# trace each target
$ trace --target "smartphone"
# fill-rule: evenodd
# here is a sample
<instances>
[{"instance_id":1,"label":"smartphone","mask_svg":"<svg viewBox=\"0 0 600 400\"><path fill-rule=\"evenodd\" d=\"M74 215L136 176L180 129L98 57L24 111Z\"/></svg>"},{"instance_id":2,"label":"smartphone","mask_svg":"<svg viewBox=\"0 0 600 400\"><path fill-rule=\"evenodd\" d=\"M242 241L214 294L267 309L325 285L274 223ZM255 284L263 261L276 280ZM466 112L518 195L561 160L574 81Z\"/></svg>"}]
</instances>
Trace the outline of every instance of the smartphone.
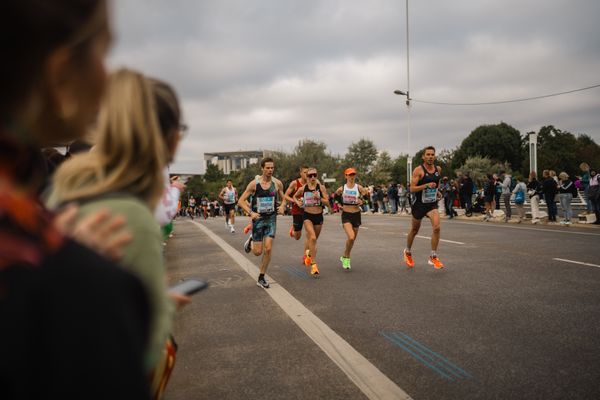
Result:
<instances>
[{"instance_id":1,"label":"smartphone","mask_svg":"<svg viewBox=\"0 0 600 400\"><path fill-rule=\"evenodd\" d=\"M184 295L189 296L199 292L208 287L208 282L198 279L188 279L177 283L169 288L168 291L170 293L175 293Z\"/></svg>"}]
</instances>

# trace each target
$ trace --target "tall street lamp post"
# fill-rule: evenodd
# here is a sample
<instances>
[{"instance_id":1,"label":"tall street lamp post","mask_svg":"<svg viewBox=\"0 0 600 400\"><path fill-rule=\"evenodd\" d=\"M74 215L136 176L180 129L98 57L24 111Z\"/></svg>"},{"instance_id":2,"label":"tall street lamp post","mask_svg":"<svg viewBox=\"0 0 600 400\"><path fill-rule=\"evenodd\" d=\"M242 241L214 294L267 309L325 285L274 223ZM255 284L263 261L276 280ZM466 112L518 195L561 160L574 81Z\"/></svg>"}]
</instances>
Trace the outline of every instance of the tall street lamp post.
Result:
<instances>
[{"instance_id":1,"label":"tall street lamp post","mask_svg":"<svg viewBox=\"0 0 600 400\"><path fill-rule=\"evenodd\" d=\"M395 90L393 94L399 95L406 96L407 114L407 185L410 184L410 179L412 172L412 166L411 143L411 125L410 100L410 95L408 91L404 92L405 91Z\"/></svg>"},{"instance_id":2,"label":"tall street lamp post","mask_svg":"<svg viewBox=\"0 0 600 400\"><path fill-rule=\"evenodd\" d=\"M407 188L410 183L410 178L412 174L412 165L411 132L411 118L410 107L411 103L410 92L410 77L409 46L409 13L408 0L405 0L406 10L406 60L407 82L407 88L406 92L398 90L395 90L394 93L398 95L406 96L407 114Z\"/></svg>"},{"instance_id":3,"label":"tall street lamp post","mask_svg":"<svg viewBox=\"0 0 600 400\"><path fill-rule=\"evenodd\" d=\"M533 132L529 132L529 146L530 168L530 172L532 171L536 173L537 176L537 133Z\"/></svg>"}]
</instances>

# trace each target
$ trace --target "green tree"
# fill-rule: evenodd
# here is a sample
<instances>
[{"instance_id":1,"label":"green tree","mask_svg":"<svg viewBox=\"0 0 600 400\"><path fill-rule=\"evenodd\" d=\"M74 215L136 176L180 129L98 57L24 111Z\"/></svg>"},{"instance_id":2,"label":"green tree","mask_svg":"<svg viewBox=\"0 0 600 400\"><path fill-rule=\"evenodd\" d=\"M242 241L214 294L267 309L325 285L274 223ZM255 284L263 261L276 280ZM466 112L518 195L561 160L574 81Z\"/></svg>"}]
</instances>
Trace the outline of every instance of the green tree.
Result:
<instances>
[{"instance_id":1,"label":"green tree","mask_svg":"<svg viewBox=\"0 0 600 400\"><path fill-rule=\"evenodd\" d=\"M369 176L370 182L364 182L367 184L386 184L390 183L391 179L391 171L393 164L393 162L388 152L383 150L378 156L376 161Z\"/></svg>"},{"instance_id":2,"label":"green tree","mask_svg":"<svg viewBox=\"0 0 600 400\"><path fill-rule=\"evenodd\" d=\"M576 153L579 159L579 163L584 162L597 169L600 168L600 146L588 135L583 134L578 136L576 140L577 144L577 148ZM581 175L581 171L579 170L579 166L577 166L577 175Z\"/></svg>"},{"instance_id":3,"label":"green tree","mask_svg":"<svg viewBox=\"0 0 600 400\"><path fill-rule=\"evenodd\" d=\"M298 170L300 166L304 165L317 168L320 178L325 174L330 178L339 178L340 166L340 159L329 152L325 143L306 139L307 140L300 141L293 151L292 158L294 165L293 175L289 177L288 182L294 179L298 176Z\"/></svg>"},{"instance_id":4,"label":"green tree","mask_svg":"<svg viewBox=\"0 0 600 400\"><path fill-rule=\"evenodd\" d=\"M205 191L206 185L202 175L194 175L187 181L185 190L182 195L182 203L187 205L187 199L192 195L196 198L200 198Z\"/></svg>"},{"instance_id":5,"label":"green tree","mask_svg":"<svg viewBox=\"0 0 600 400\"><path fill-rule=\"evenodd\" d=\"M558 173L564 171L573 176L579 172L578 166L581 161L578 151L577 138L569 132L563 131L551 125L540 128L538 135L538 141L537 154L538 158L537 163L539 169L538 173L545 169L554 170Z\"/></svg>"},{"instance_id":6,"label":"green tree","mask_svg":"<svg viewBox=\"0 0 600 400\"><path fill-rule=\"evenodd\" d=\"M407 173L407 155L401 153L397 158L393 160L390 170L390 177L392 182L405 184L408 182Z\"/></svg>"},{"instance_id":7,"label":"green tree","mask_svg":"<svg viewBox=\"0 0 600 400\"><path fill-rule=\"evenodd\" d=\"M486 176L489 173L497 173L501 170L504 170L509 173L512 172L506 163L497 163L487 157L474 156L467 159L460 168L456 170L457 175L461 175L468 171L474 183L481 189L483 182L487 179Z\"/></svg>"},{"instance_id":8,"label":"green tree","mask_svg":"<svg viewBox=\"0 0 600 400\"><path fill-rule=\"evenodd\" d=\"M523 139L519 131L502 121L500 124L490 125L482 125L473 130L469 136L463 140L460 146L454 153L451 164L453 170L459 169L469 157L479 156L486 157L495 162L505 162L509 164L512 169L520 169L523 161Z\"/></svg>"},{"instance_id":9,"label":"green tree","mask_svg":"<svg viewBox=\"0 0 600 400\"><path fill-rule=\"evenodd\" d=\"M357 171L357 178L366 184L365 179L370 173L374 163L377 159L378 153L377 148L371 140L363 138L349 146L343 162L344 168L351 167L355 168Z\"/></svg>"},{"instance_id":10,"label":"green tree","mask_svg":"<svg viewBox=\"0 0 600 400\"><path fill-rule=\"evenodd\" d=\"M292 154L281 151L272 152L271 156L274 160L275 166L275 176L282 181L285 188L293 180L297 178L299 168L304 165L317 168L320 177L325 174L329 177L339 178L339 174L341 161L338 156L334 156L328 151L325 143L307 139L298 142ZM255 164L235 172L235 178L232 178L234 184L240 187L244 187L257 175L261 174L261 170L259 164Z\"/></svg>"},{"instance_id":11,"label":"green tree","mask_svg":"<svg viewBox=\"0 0 600 400\"><path fill-rule=\"evenodd\" d=\"M221 182L225 179L225 175L224 174L218 167L218 166L211 163L208 163L204 176L204 180L207 182Z\"/></svg>"}]
</instances>

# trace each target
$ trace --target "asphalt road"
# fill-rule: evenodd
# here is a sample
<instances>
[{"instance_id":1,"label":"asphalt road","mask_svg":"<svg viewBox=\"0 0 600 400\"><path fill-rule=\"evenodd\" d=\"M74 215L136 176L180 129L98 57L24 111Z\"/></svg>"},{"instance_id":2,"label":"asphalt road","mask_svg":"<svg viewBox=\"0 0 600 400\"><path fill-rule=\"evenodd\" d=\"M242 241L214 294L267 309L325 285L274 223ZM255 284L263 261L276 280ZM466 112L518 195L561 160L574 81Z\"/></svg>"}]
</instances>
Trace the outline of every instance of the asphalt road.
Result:
<instances>
[{"instance_id":1,"label":"asphalt road","mask_svg":"<svg viewBox=\"0 0 600 400\"><path fill-rule=\"evenodd\" d=\"M278 233L268 274L276 282L271 290L282 287L400 389L414 399L600 399L600 230L597 226L571 227L522 224L486 223L469 220L443 220L439 256L447 267L439 271L428 265L430 226L426 219L412 248L416 266L408 271L400 259L410 221L409 217L382 215L363 215L363 223L352 253L352 271L343 270L339 261L345 239L338 215L326 216L318 247L319 279L310 278L301 264L302 244L289 237L290 217L278 217ZM174 333L180 345L178 362L165 399L368 399L360 384L317 344L267 292L255 285L256 276L250 276L237 261L259 263L259 258L243 253L244 234L226 232L222 217L200 221L176 220L174 236L165 247L170 282L191 276L204 277L212 286L194 297L194 302L178 314ZM236 253L227 252L203 228L207 228L223 242L236 249ZM238 218L238 233L248 219Z\"/></svg>"}]
</instances>

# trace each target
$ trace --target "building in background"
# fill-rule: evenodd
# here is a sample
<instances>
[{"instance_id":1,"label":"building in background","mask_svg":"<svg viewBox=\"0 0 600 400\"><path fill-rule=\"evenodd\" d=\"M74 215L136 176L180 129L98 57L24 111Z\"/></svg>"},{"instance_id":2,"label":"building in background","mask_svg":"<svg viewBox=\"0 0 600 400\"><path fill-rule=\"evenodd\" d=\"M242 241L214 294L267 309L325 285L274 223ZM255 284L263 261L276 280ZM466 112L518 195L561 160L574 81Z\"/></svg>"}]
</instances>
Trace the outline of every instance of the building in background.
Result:
<instances>
[{"instance_id":1,"label":"building in background","mask_svg":"<svg viewBox=\"0 0 600 400\"><path fill-rule=\"evenodd\" d=\"M225 174L245 168L253 164L259 163L262 158L270 156L273 152L266 150L243 151L239 151L210 153L204 153L205 168L210 164L215 165Z\"/></svg>"}]
</instances>

